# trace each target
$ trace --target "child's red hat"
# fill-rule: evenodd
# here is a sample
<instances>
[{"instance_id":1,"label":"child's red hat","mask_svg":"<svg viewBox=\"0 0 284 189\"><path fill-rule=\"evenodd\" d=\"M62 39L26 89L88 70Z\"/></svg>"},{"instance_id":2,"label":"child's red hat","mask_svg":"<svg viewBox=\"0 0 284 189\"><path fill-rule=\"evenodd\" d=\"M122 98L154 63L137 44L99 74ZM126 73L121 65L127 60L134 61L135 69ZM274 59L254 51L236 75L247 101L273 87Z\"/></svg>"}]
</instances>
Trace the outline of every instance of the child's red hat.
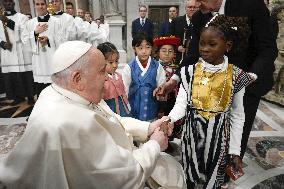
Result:
<instances>
[{"instance_id":1,"label":"child's red hat","mask_svg":"<svg viewBox=\"0 0 284 189\"><path fill-rule=\"evenodd\" d=\"M179 46L180 42L180 38L178 38L175 36L166 36L164 37L158 37L153 40L155 46L170 45L172 45Z\"/></svg>"}]
</instances>

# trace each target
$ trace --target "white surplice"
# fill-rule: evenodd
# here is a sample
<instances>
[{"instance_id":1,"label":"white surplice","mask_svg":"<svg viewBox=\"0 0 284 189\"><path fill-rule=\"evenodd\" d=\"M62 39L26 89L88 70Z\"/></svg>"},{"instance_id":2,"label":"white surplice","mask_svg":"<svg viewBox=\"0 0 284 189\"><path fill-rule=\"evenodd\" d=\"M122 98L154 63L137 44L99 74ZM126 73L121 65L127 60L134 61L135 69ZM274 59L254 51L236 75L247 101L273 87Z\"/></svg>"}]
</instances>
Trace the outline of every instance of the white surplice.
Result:
<instances>
[{"instance_id":1,"label":"white surplice","mask_svg":"<svg viewBox=\"0 0 284 189\"><path fill-rule=\"evenodd\" d=\"M37 41L36 43L34 32L36 27L39 23L36 17L30 20L26 23L26 26L23 33L23 42L26 44L30 44L32 49L32 65L34 81L40 83L51 83L51 72L52 72L50 64L51 64L52 57L55 51L63 40L64 40L62 30L59 19L56 18L52 16L51 15L47 23L48 25L48 30L38 35L41 36L47 36L49 40L50 46L46 45L44 50L40 45Z\"/></svg>"},{"instance_id":2,"label":"white surplice","mask_svg":"<svg viewBox=\"0 0 284 189\"><path fill-rule=\"evenodd\" d=\"M26 47L24 46L22 42L21 35L24 29L26 23L28 19L27 16L24 15L20 13L16 13L16 14L9 16L7 16L7 18L14 21L15 23L14 30L13 30L8 27L7 28L9 39L12 45L12 51L1 49L1 63L2 71L3 73L18 72L23 72L30 71L32 70L32 66L30 61L25 60L25 55L26 57L25 51L23 51ZM6 37L5 35L2 21L0 21L0 41L5 41L6 43Z\"/></svg>"},{"instance_id":3,"label":"white surplice","mask_svg":"<svg viewBox=\"0 0 284 189\"><path fill-rule=\"evenodd\" d=\"M74 17L66 13L61 14L63 15L54 15L54 17L58 18L60 20L60 24L62 28L63 36L63 41L69 41L76 40L77 33L77 29L74 21Z\"/></svg>"}]
</instances>

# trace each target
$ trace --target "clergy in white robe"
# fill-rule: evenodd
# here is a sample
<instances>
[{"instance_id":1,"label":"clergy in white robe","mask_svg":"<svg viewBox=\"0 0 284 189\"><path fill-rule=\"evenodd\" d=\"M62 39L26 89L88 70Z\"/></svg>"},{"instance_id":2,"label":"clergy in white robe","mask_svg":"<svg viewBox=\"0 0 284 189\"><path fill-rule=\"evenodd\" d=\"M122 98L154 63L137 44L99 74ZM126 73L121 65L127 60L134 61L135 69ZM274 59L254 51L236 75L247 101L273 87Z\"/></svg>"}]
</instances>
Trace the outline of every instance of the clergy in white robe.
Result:
<instances>
[{"instance_id":1,"label":"clergy in white robe","mask_svg":"<svg viewBox=\"0 0 284 189\"><path fill-rule=\"evenodd\" d=\"M7 98L14 99L15 103L23 101L25 97L28 97L30 101L33 101L34 90L33 89L32 64L30 60L26 59L29 55L25 50L26 46L23 44L21 36L28 18L24 15L15 11L14 8L15 4L13 0L5 0L3 3L5 10L4 15L1 16L0 23L0 37L1 57L1 65L5 80L5 86L7 93Z\"/></svg>"},{"instance_id":2,"label":"clergy in white robe","mask_svg":"<svg viewBox=\"0 0 284 189\"><path fill-rule=\"evenodd\" d=\"M60 20L60 24L62 28L63 36L63 41L67 41L76 40L77 29L74 22L74 17L69 14L63 12L61 8L62 2L62 0L52 0L53 6L54 6L55 12L53 15L54 16Z\"/></svg>"},{"instance_id":3,"label":"clergy in white robe","mask_svg":"<svg viewBox=\"0 0 284 189\"><path fill-rule=\"evenodd\" d=\"M79 41L70 41L61 45L55 53L52 65L53 65L52 85L43 90L30 115L26 131L13 150L2 159L0 159L0 183L8 188L58 188L62 189L69 188L77 188L132 189L143 188L146 181L152 175L153 179L167 188L184 188L183 173L179 164L167 156L161 156L159 152L167 147L167 138L163 132L159 130L161 120L152 123L144 122L130 118L122 118L114 114L101 99L105 78L105 58L100 52L87 43ZM137 140L146 140L148 136L150 140L137 149L133 147L132 136ZM161 180L156 178L162 176Z\"/></svg>"},{"instance_id":4,"label":"clergy in white robe","mask_svg":"<svg viewBox=\"0 0 284 189\"><path fill-rule=\"evenodd\" d=\"M108 32L106 28L103 28L99 27L95 21L92 21L89 28L88 38L88 42L95 46L95 47L102 43L106 42L107 41L108 41L107 35L109 31Z\"/></svg>"},{"instance_id":5,"label":"clergy in white robe","mask_svg":"<svg viewBox=\"0 0 284 189\"><path fill-rule=\"evenodd\" d=\"M45 0L35 0L35 6L37 13L39 16L32 19L27 22L25 29L23 33L23 37L24 43L30 43L31 45L33 55L32 56L32 64L34 81L36 82L37 86L37 94L39 94L41 90L51 83L51 60L53 55L55 51L63 40L63 36L62 29L59 19L52 16L47 12L47 8ZM43 44L41 41L42 38L45 38L45 42ZM42 5L45 8L41 8Z\"/></svg>"},{"instance_id":6,"label":"clergy in white robe","mask_svg":"<svg viewBox=\"0 0 284 189\"><path fill-rule=\"evenodd\" d=\"M85 21L80 17L79 18L78 16L74 18L74 22L76 29L76 40L78 40L86 42L88 41L89 34L90 28L90 23Z\"/></svg>"}]
</instances>

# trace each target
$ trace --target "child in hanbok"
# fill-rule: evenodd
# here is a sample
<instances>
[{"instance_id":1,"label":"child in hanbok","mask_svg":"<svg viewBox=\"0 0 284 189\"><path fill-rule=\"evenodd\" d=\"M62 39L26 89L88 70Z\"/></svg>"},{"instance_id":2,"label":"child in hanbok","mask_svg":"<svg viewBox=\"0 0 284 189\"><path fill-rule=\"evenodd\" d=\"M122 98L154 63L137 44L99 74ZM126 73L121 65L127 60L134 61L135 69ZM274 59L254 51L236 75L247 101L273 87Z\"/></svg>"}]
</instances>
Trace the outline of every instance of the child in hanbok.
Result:
<instances>
[{"instance_id":1,"label":"child in hanbok","mask_svg":"<svg viewBox=\"0 0 284 189\"><path fill-rule=\"evenodd\" d=\"M243 104L243 97L246 86L256 79L256 75L252 73L247 73L234 65L230 64L225 54L230 51L233 53L238 49L242 42L246 42L245 34L249 33L247 23L242 18L225 17L224 14L213 18L201 32L199 46L199 50L201 57L196 64L183 67L181 71L181 83L175 105L168 117L174 122L185 116L186 122L183 128L182 137L182 162L186 177L188 188L193 188L198 184L202 184L203 188L209 189L214 188L219 188L224 184L225 168L228 163L233 163L235 170L240 171L241 169L240 147L245 116Z\"/></svg>"},{"instance_id":2,"label":"child in hanbok","mask_svg":"<svg viewBox=\"0 0 284 189\"><path fill-rule=\"evenodd\" d=\"M128 95L129 102L131 107L131 111L132 117L143 121L147 121L151 120L156 119L157 115L157 108L158 108L156 99L153 96L153 90L165 83L166 79L165 72L161 64L155 60L151 57L151 53L153 44L153 40L144 33L138 33L133 39L132 44L136 57L125 66L122 73L124 85L125 85L126 94Z\"/></svg>"},{"instance_id":3,"label":"child in hanbok","mask_svg":"<svg viewBox=\"0 0 284 189\"><path fill-rule=\"evenodd\" d=\"M175 63L175 51L180 42L180 39L174 36L167 36L165 37L159 37L154 39L154 46L157 47L157 58L159 62L163 67L165 71L166 75L166 81L168 81L172 76L175 72L179 65ZM160 99L159 106L159 112L158 117L160 118L165 115L169 115L168 114L173 107L175 103L175 99L177 94L178 88L176 88L171 92L167 95L167 96Z\"/></svg>"},{"instance_id":4,"label":"child in hanbok","mask_svg":"<svg viewBox=\"0 0 284 189\"><path fill-rule=\"evenodd\" d=\"M130 106L125 92L124 85L122 80L122 76L117 72L116 71L118 67L119 53L116 48L112 43L106 42L101 44L100 44L96 47L104 54L106 61L106 69L107 75L108 75L104 85L104 91L103 98L108 105L112 110L114 112L120 115L121 116L130 116Z\"/></svg>"}]
</instances>

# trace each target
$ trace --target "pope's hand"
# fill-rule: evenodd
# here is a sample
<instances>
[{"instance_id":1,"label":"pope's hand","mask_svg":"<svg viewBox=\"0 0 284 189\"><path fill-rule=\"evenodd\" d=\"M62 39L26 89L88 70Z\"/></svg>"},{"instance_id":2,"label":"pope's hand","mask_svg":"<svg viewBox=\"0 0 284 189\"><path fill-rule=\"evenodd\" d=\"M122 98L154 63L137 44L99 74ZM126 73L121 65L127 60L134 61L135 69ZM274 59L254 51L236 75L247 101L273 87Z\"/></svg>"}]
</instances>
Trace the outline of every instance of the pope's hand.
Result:
<instances>
[{"instance_id":1,"label":"pope's hand","mask_svg":"<svg viewBox=\"0 0 284 189\"><path fill-rule=\"evenodd\" d=\"M165 96L173 90L176 86L178 84L176 80L172 79L171 79L164 84L154 90L153 95L154 97L155 95L158 100L160 98L158 97L163 97Z\"/></svg>"},{"instance_id":2,"label":"pope's hand","mask_svg":"<svg viewBox=\"0 0 284 189\"><path fill-rule=\"evenodd\" d=\"M157 141L160 146L160 150L163 151L166 149L167 149L168 145L168 139L166 135L165 135L163 131L161 131L159 127L153 132L153 133L150 138L150 140L154 140Z\"/></svg>"},{"instance_id":3,"label":"pope's hand","mask_svg":"<svg viewBox=\"0 0 284 189\"><path fill-rule=\"evenodd\" d=\"M163 117L162 118L155 121L151 123L150 124L148 130L148 136L151 136L155 130L157 128L161 126L164 120L168 119L169 118L165 116Z\"/></svg>"}]
</instances>

